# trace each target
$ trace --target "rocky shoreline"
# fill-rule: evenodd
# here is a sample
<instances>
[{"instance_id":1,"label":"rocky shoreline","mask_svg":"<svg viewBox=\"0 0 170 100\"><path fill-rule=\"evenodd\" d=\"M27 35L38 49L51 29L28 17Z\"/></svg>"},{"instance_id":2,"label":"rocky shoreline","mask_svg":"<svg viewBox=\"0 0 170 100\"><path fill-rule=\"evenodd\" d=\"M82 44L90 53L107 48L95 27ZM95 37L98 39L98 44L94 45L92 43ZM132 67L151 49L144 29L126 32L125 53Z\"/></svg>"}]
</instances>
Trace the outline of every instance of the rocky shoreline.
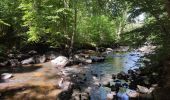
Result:
<instances>
[{"instance_id":1,"label":"rocky shoreline","mask_svg":"<svg viewBox=\"0 0 170 100\"><path fill-rule=\"evenodd\" d=\"M77 51L72 58L68 58L54 51L46 53L42 55L39 54L35 51L31 51L26 54L9 54L8 56L9 60L5 61L0 64L2 68L8 66L11 68L20 66L40 63L44 63L49 61L54 64L57 75L60 77L57 82L56 87L61 90L57 97L60 100L96 100L104 98L110 100L120 100L139 99L149 100L154 99L154 93L155 87L156 89L158 85L159 76L158 74L154 72L152 73L148 73L145 68L141 68L130 70L128 70L128 73L122 72L117 73L119 74L112 74L112 78L106 81L101 82L100 78L105 75L101 73L103 72L98 72L101 74L97 74L91 70L85 73L86 68L85 67L88 64L99 62L103 62L105 60L105 56L110 53L112 52L116 52L116 51L110 48L106 48L103 52L99 54L96 52L92 50L85 50ZM4 80L9 79L13 76L9 74L2 75L1 73L1 79ZM72 66L74 65L78 65L79 67L74 69L74 67L64 67L67 66ZM78 70L82 69L81 70L83 71L76 71ZM72 70L76 70L75 72ZM4 94L5 92L1 93Z\"/></svg>"}]
</instances>

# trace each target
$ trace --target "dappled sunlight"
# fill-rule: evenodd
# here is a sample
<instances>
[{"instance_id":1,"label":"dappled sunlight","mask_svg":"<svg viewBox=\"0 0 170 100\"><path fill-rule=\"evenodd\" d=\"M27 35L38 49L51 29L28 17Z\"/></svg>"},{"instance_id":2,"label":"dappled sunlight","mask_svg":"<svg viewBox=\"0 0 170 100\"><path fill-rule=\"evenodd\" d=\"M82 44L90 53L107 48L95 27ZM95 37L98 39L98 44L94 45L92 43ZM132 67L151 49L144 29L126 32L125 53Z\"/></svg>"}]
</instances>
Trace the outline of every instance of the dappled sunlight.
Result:
<instances>
[{"instance_id":1,"label":"dappled sunlight","mask_svg":"<svg viewBox=\"0 0 170 100\"><path fill-rule=\"evenodd\" d=\"M0 0L0 100L129 100L133 99L142 100L169 100L170 74L170 63L169 65L170 57L170 0L84 0L4 0Z\"/></svg>"}]
</instances>

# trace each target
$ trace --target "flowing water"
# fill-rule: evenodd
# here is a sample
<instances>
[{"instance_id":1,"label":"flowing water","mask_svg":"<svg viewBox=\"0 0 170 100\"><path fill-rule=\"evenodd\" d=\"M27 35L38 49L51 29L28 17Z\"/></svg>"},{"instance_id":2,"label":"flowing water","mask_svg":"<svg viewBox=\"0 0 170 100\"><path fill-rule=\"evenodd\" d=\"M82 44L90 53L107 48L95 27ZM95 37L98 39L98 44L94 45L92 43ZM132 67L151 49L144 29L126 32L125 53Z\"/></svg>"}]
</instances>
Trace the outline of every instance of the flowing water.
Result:
<instances>
[{"instance_id":1,"label":"flowing water","mask_svg":"<svg viewBox=\"0 0 170 100\"><path fill-rule=\"evenodd\" d=\"M4 82L0 82L0 92L7 90L7 92L9 93L2 93L4 98L5 97L15 100L19 97L26 98L34 98L37 96L43 100L42 98L47 98L45 99L53 98L50 100L52 100L62 91L59 89L54 89L58 83L58 82L62 76L60 75L60 71L52 64L49 61L48 63L40 64L41 66L30 66L23 68L18 71L18 69L14 69L12 72L14 77ZM82 73L87 77L87 81L84 86L81 87L85 89L89 87L93 87L93 85L97 82L101 84L105 84L102 82L106 82L111 80L112 74L115 74L119 72L123 71L127 72L129 68L130 69L136 68L142 66L142 65L137 63L137 62L140 58L143 55L139 52L138 52L132 51L134 52L119 52L109 53L107 57L106 58L105 62L86 65L81 65L69 66L64 69L64 72L69 75L76 74L82 74ZM11 93L11 86L13 90L19 87L20 88L25 88L27 89L12 91ZM1 72L9 72L6 70L1 70ZM29 86L28 89L25 87ZM7 96L11 95L10 96L10 97ZM94 76L95 73L95 78Z\"/></svg>"}]
</instances>

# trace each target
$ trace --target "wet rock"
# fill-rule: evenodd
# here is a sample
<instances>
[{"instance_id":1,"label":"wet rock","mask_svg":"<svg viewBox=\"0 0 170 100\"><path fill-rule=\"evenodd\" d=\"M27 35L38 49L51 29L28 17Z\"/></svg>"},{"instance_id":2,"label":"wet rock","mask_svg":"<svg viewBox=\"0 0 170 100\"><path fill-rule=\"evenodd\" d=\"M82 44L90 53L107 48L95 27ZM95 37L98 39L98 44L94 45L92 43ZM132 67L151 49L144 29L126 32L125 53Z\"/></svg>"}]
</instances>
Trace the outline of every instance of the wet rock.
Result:
<instances>
[{"instance_id":1,"label":"wet rock","mask_svg":"<svg viewBox=\"0 0 170 100\"><path fill-rule=\"evenodd\" d=\"M14 76L10 73L4 73L2 74L1 75L1 79L5 79L3 80L9 79Z\"/></svg>"},{"instance_id":2,"label":"wet rock","mask_svg":"<svg viewBox=\"0 0 170 100\"><path fill-rule=\"evenodd\" d=\"M110 53L114 51L113 50L112 48L106 48L106 50L104 52L103 51L101 55L105 57Z\"/></svg>"},{"instance_id":3,"label":"wet rock","mask_svg":"<svg viewBox=\"0 0 170 100\"><path fill-rule=\"evenodd\" d=\"M8 54L8 56L10 59L14 59L15 58L15 54Z\"/></svg>"},{"instance_id":4,"label":"wet rock","mask_svg":"<svg viewBox=\"0 0 170 100\"><path fill-rule=\"evenodd\" d=\"M106 48L106 51L113 51L113 49L111 48Z\"/></svg>"},{"instance_id":5,"label":"wet rock","mask_svg":"<svg viewBox=\"0 0 170 100\"><path fill-rule=\"evenodd\" d=\"M61 78L58 84L58 87L62 89L63 90L67 91L68 90L72 87L72 83L69 81L64 80L64 78Z\"/></svg>"},{"instance_id":6,"label":"wet rock","mask_svg":"<svg viewBox=\"0 0 170 100\"><path fill-rule=\"evenodd\" d=\"M77 90L73 90L73 92L71 100L91 100L89 98L89 94L84 92L82 94L81 92Z\"/></svg>"},{"instance_id":7,"label":"wet rock","mask_svg":"<svg viewBox=\"0 0 170 100\"><path fill-rule=\"evenodd\" d=\"M136 81L132 80L131 81L129 85L129 88L135 90L136 90L137 86L137 85Z\"/></svg>"},{"instance_id":8,"label":"wet rock","mask_svg":"<svg viewBox=\"0 0 170 100\"><path fill-rule=\"evenodd\" d=\"M114 79L116 79L116 75L114 74L112 74L112 79L116 80Z\"/></svg>"},{"instance_id":9,"label":"wet rock","mask_svg":"<svg viewBox=\"0 0 170 100\"><path fill-rule=\"evenodd\" d=\"M127 88L129 87L128 83L124 83L123 82L122 87Z\"/></svg>"},{"instance_id":10,"label":"wet rock","mask_svg":"<svg viewBox=\"0 0 170 100\"><path fill-rule=\"evenodd\" d=\"M104 52L106 50L105 47L99 47L98 50L100 52Z\"/></svg>"},{"instance_id":11,"label":"wet rock","mask_svg":"<svg viewBox=\"0 0 170 100\"><path fill-rule=\"evenodd\" d=\"M134 71L130 69L129 71L128 69L128 74L131 75L133 75L135 72Z\"/></svg>"},{"instance_id":12,"label":"wet rock","mask_svg":"<svg viewBox=\"0 0 170 100\"><path fill-rule=\"evenodd\" d=\"M83 64L91 64L92 62L92 60L87 57L86 59L86 56L82 56L81 54L77 54L75 55L74 55L73 59L73 63L76 64L82 63Z\"/></svg>"},{"instance_id":13,"label":"wet rock","mask_svg":"<svg viewBox=\"0 0 170 100\"><path fill-rule=\"evenodd\" d=\"M113 100L116 94L115 92L109 92L111 93L107 93L107 100Z\"/></svg>"},{"instance_id":14,"label":"wet rock","mask_svg":"<svg viewBox=\"0 0 170 100\"><path fill-rule=\"evenodd\" d=\"M28 54L32 56L37 54L37 51L33 50L29 51Z\"/></svg>"},{"instance_id":15,"label":"wet rock","mask_svg":"<svg viewBox=\"0 0 170 100\"><path fill-rule=\"evenodd\" d=\"M110 86L110 82L109 81L105 81L101 83L103 84L103 85L107 87Z\"/></svg>"},{"instance_id":16,"label":"wet rock","mask_svg":"<svg viewBox=\"0 0 170 100\"><path fill-rule=\"evenodd\" d=\"M115 80L114 83L115 81L115 85L111 87L111 90L114 91L118 92L120 87L122 87L122 84L120 80Z\"/></svg>"},{"instance_id":17,"label":"wet rock","mask_svg":"<svg viewBox=\"0 0 170 100\"><path fill-rule=\"evenodd\" d=\"M81 93L81 100L90 100L90 97L88 93Z\"/></svg>"},{"instance_id":18,"label":"wet rock","mask_svg":"<svg viewBox=\"0 0 170 100\"><path fill-rule=\"evenodd\" d=\"M0 67L4 67L7 66L8 62L9 61L5 61L1 63L0 62Z\"/></svg>"},{"instance_id":19,"label":"wet rock","mask_svg":"<svg viewBox=\"0 0 170 100\"><path fill-rule=\"evenodd\" d=\"M34 57L36 63L44 63L46 60L46 56L45 55L39 56L41 55L38 55Z\"/></svg>"},{"instance_id":20,"label":"wet rock","mask_svg":"<svg viewBox=\"0 0 170 100\"><path fill-rule=\"evenodd\" d=\"M149 91L149 89L148 88L143 86L137 85L137 88L140 93L148 93Z\"/></svg>"},{"instance_id":21,"label":"wet rock","mask_svg":"<svg viewBox=\"0 0 170 100\"><path fill-rule=\"evenodd\" d=\"M130 99L131 98L138 98L139 97L139 93L138 92L134 90L129 90L128 88L127 92L126 92Z\"/></svg>"},{"instance_id":22,"label":"wet rock","mask_svg":"<svg viewBox=\"0 0 170 100\"><path fill-rule=\"evenodd\" d=\"M10 59L12 60L8 60L8 64L6 64L13 67L19 65L21 63L17 60L19 59Z\"/></svg>"},{"instance_id":23,"label":"wet rock","mask_svg":"<svg viewBox=\"0 0 170 100\"><path fill-rule=\"evenodd\" d=\"M27 54L17 54L16 58L21 61L25 59L32 57L31 56Z\"/></svg>"},{"instance_id":24,"label":"wet rock","mask_svg":"<svg viewBox=\"0 0 170 100\"><path fill-rule=\"evenodd\" d=\"M130 56L135 56L137 54L130 54Z\"/></svg>"},{"instance_id":25,"label":"wet rock","mask_svg":"<svg viewBox=\"0 0 170 100\"><path fill-rule=\"evenodd\" d=\"M55 64L55 66L60 67L65 67L68 62L69 64L69 62L68 58L63 56L60 56L55 59L51 61L51 62Z\"/></svg>"},{"instance_id":26,"label":"wet rock","mask_svg":"<svg viewBox=\"0 0 170 100\"><path fill-rule=\"evenodd\" d=\"M99 76L97 71L93 70L91 71L91 75L95 76L97 78Z\"/></svg>"},{"instance_id":27,"label":"wet rock","mask_svg":"<svg viewBox=\"0 0 170 100\"><path fill-rule=\"evenodd\" d=\"M48 60L52 60L58 57L60 54L56 52L52 51L45 53L47 62Z\"/></svg>"},{"instance_id":28,"label":"wet rock","mask_svg":"<svg viewBox=\"0 0 170 100\"><path fill-rule=\"evenodd\" d=\"M92 62L104 62L105 58L103 57L92 56L91 58Z\"/></svg>"},{"instance_id":29,"label":"wet rock","mask_svg":"<svg viewBox=\"0 0 170 100\"><path fill-rule=\"evenodd\" d=\"M142 76L143 80L143 84L147 86L151 85L150 84L150 78L147 76Z\"/></svg>"},{"instance_id":30,"label":"wet rock","mask_svg":"<svg viewBox=\"0 0 170 100\"><path fill-rule=\"evenodd\" d=\"M91 59L87 59L86 58L85 63L91 64L92 62L92 60Z\"/></svg>"},{"instance_id":31,"label":"wet rock","mask_svg":"<svg viewBox=\"0 0 170 100\"><path fill-rule=\"evenodd\" d=\"M126 75L126 73L122 71L123 72L118 73L117 76L118 79L128 80L128 76L129 77L127 73Z\"/></svg>"},{"instance_id":32,"label":"wet rock","mask_svg":"<svg viewBox=\"0 0 170 100\"><path fill-rule=\"evenodd\" d=\"M24 64L22 65L27 64L34 64L35 62L34 57L32 57L27 59L26 59L22 61L21 60L21 64Z\"/></svg>"},{"instance_id":33,"label":"wet rock","mask_svg":"<svg viewBox=\"0 0 170 100\"><path fill-rule=\"evenodd\" d=\"M72 98L70 99L75 100L81 100L81 96L80 91L76 90L73 90Z\"/></svg>"},{"instance_id":34,"label":"wet rock","mask_svg":"<svg viewBox=\"0 0 170 100\"><path fill-rule=\"evenodd\" d=\"M143 86L137 85L138 91L141 93L148 94L152 93L155 89L155 87L154 86L149 88L148 90L148 88Z\"/></svg>"},{"instance_id":35,"label":"wet rock","mask_svg":"<svg viewBox=\"0 0 170 100\"><path fill-rule=\"evenodd\" d=\"M139 75L143 74L142 73L140 69L133 69L135 70L135 74Z\"/></svg>"}]
</instances>

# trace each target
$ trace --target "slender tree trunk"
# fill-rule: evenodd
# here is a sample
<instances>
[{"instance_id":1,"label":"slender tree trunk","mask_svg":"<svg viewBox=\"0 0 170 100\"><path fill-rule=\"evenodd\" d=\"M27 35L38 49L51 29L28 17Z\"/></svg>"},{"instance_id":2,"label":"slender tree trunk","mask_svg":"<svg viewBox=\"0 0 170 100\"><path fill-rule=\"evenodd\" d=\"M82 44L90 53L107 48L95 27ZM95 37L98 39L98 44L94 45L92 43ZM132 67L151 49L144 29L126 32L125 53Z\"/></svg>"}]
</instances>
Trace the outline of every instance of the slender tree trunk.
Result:
<instances>
[{"instance_id":1,"label":"slender tree trunk","mask_svg":"<svg viewBox=\"0 0 170 100\"><path fill-rule=\"evenodd\" d=\"M69 55L72 56L73 48L74 44L74 40L77 28L77 7L76 6L78 5L74 4L74 20L73 31L71 39L70 50L69 51Z\"/></svg>"},{"instance_id":2,"label":"slender tree trunk","mask_svg":"<svg viewBox=\"0 0 170 100\"><path fill-rule=\"evenodd\" d=\"M117 33L117 37L119 41L120 39L120 35L122 32L122 22L120 22L119 25Z\"/></svg>"},{"instance_id":3,"label":"slender tree trunk","mask_svg":"<svg viewBox=\"0 0 170 100\"><path fill-rule=\"evenodd\" d=\"M122 38L120 36L124 30L125 26L126 26L126 22L127 18L128 7L126 7L126 9L122 12L122 16L121 17L123 18L120 19L119 26L117 31L117 35L118 41Z\"/></svg>"}]
</instances>

